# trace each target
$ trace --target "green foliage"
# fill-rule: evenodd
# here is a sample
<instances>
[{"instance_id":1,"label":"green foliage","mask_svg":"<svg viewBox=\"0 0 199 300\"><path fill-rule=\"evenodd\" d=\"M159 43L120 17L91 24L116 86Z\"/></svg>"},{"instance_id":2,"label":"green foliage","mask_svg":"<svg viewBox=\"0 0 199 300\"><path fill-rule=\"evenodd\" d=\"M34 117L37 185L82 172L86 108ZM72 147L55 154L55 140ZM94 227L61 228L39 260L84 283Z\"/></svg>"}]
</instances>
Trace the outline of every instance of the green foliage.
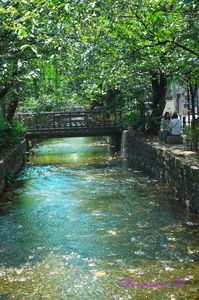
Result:
<instances>
[{"instance_id":1,"label":"green foliage","mask_svg":"<svg viewBox=\"0 0 199 300\"><path fill-rule=\"evenodd\" d=\"M145 118L141 117L140 116L137 112L129 110L128 111L126 110L123 115L124 119L123 120L123 126L129 128L130 128L144 132L145 130Z\"/></svg>"},{"instance_id":2,"label":"green foliage","mask_svg":"<svg viewBox=\"0 0 199 300\"><path fill-rule=\"evenodd\" d=\"M3 101L6 109L13 100L13 94L17 92L20 99L19 111L44 111L64 109L68 106L72 106L88 104L95 99L107 100L115 106L125 106L127 101L131 104L146 101L154 102L154 111L159 107L159 111L152 114L153 120L149 123L156 126L164 104L164 93L157 95L160 89L157 85L152 89L153 73L158 80L162 74L166 80L170 77L181 78L188 73L191 78L196 77L198 73L197 14L197 1L158 0L151 1L145 0L119 1L60 1L56 0L30 1L8 1L1 1L0 8L1 19L0 36L1 58L0 75L0 106ZM109 90L120 91L121 98L117 97L110 99Z\"/></svg>"},{"instance_id":3,"label":"green foliage","mask_svg":"<svg viewBox=\"0 0 199 300\"><path fill-rule=\"evenodd\" d=\"M9 138L11 142L11 143L15 143L22 140L25 137L26 133L26 128L23 124L16 120L13 120L11 123L11 128Z\"/></svg>"},{"instance_id":4,"label":"green foliage","mask_svg":"<svg viewBox=\"0 0 199 300\"><path fill-rule=\"evenodd\" d=\"M15 179L15 175L14 172L10 171L7 171L5 175L5 181L7 185L11 184L14 180Z\"/></svg>"},{"instance_id":5,"label":"green foliage","mask_svg":"<svg viewBox=\"0 0 199 300\"><path fill-rule=\"evenodd\" d=\"M7 141L7 137L9 133L11 128L9 122L4 118L0 116L0 146L5 145L6 145Z\"/></svg>"},{"instance_id":6,"label":"green foliage","mask_svg":"<svg viewBox=\"0 0 199 300\"><path fill-rule=\"evenodd\" d=\"M2 133L5 129L6 130L10 129L10 125L8 121L3 117L0 115L0 129Z\"/></svg>"},{"instance_id":7,"label":"green foliage","mask_svg":"<svg viewBox=\"0 0 199 300\"><path fill-rule=\"evenodd\" d=\"M19 122L15 120L13 120L10 124L5 118L1 117L0 118L0 148L3 148L14 144L20 141L24 138L26 133L26 129L24 125Z\"/></svg>"},{"instance_id":8,"label":"green foliage","mask_svg":"<svg viewBox=\"0 0 199 300\"><path fill-rule=\"evenodd\" d=\"M58 98L53 95L47 95L43 94L37 98L33 97L28 98L24 99L23 103L18 107L18 111L23 112L33 112L37 113L41 112L60 111L64 110L68 108L80 106L83 99L79 99L77 95L75 94L71 94L69 100L64 97L62 97Z\"/></svg>"},{"instance_id":9,"label":"green foliage","mask_svg":"<svg viewBox=\"0 0 199 300\"><path fill-rule=\"evenodd\" d=\"M198 147L199 139L199 124L194 125L196 126L192 126L188 125L184 128L185 140L187 144L190 149L190 150L197 151Z\"/></svg>"}]
</instances>

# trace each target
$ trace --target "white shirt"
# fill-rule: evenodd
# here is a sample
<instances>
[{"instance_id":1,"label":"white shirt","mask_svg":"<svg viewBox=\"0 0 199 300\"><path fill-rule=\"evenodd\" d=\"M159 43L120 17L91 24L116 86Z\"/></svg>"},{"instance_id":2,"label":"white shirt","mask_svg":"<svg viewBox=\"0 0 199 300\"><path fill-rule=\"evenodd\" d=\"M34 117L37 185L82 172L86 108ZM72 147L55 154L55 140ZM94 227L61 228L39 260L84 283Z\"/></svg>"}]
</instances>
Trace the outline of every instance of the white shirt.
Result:
<instances>
[{"instance_id":1,"label":"white shirt","mask_svg":"<svg viewBox=\"0 0 199 300\"><path fill-rule=\"evenodd\" d=\"M178 135L182 134L182 123L180 119L172 119L170 123L171 130L171 134L174 135Z\"/></svg>"}]
</instances>

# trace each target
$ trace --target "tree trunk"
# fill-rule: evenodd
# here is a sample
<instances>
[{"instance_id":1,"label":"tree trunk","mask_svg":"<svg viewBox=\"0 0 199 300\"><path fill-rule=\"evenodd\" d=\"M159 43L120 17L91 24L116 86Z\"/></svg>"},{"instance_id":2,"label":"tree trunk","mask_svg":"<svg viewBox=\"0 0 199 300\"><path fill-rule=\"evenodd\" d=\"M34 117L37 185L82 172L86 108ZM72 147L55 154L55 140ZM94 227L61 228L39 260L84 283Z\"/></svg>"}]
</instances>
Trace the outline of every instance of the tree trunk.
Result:
<instances>
[{"instance_id":1,"label":"tree trunk","mask_svg":"<svg viewBox=\"0 0 199 300\"><path fill-rule=\"evenodd\" d=\"M7 86L6 86L0 90L0 112L3 116L4 118L6 115L6 110L5 103L4 100L3 102L4 98L8 92L9 91L9 87Z\"/></svg>"},{"instance_id":2,"label":"tree trunk","mask_svg":"<svg viewBox=\"0 0 199 300\"><path fill-rule=\"evenodd\" d=\"M0 103L2 100L8 92L9 91L9 87L7 86L6 86L1 90L0 91Z\"/></svg>"},{"instance_id":3,"label":"tree trunk","mask_svg":"<svg viewBox=\"0 0 199 300\"><path fill-rule=\"evenodd\" d=\"M193 138L191 150L198 152L197 151L197 143L198 143L196 131L196 125L197 127L195 112L195 98L197 90L198 85L197 81L193 84L190 80L189 84L189 88L191 99L191 104L192 120L191 119L192 134Z\"/></svg>"},{"instance_id":4,"label":"tree trunk","mask_svg":"<svg viewBox=\"0 0 199 300\"><path fill-rule=\"evenodd\" d=\"M19 99L19 97L18 92L14 92L13 96L13 100L10 103L7 110L6 118L9 122L13 120L14 115L18 105Z\"/></svg>"},{"instance_id":5,"label":"tree trunk","mask_svg":"<svg viewBox=\"0 0 199 300\"><path fill-rule=\"evenodd\" d=\"M196 81L194 84L191 82L189 82L189 87L191 99L192 113L192 120L194 124L195 122L195 98L196 94L198 85Z\"/></svg>"},{"instance_id":6,"label":"tree trunk","mask_svg":"<svg viewBox=\"0 0 199 300\"><path fill-rule=\"evenodd\" d=\"M149 121L148 128L148 133L157 134L159 130L160 126L160 121L165 105L165 100L167 84L167 79L165 75L163 74L152 73L152 78L151 82L152 86L152 94L153 92L152 101L152 113Z\"/></svg>"},{"instance_id":7,"label":"tree trunk","mask_svg":"<svg viewBox=\"0 0 199 300\"><path fill-rule=\"evenodd\" d=\"M19 68L18 63L19 63L19 59L17 59L13 66L12 79L13 82L15 82L13 92L13 97L7 109L7 111L6 118L9 122L13 120L14 115L18 105L19 99L19 83L18 78L17 78L21 71Z\"/></svg>"}]
</instances>

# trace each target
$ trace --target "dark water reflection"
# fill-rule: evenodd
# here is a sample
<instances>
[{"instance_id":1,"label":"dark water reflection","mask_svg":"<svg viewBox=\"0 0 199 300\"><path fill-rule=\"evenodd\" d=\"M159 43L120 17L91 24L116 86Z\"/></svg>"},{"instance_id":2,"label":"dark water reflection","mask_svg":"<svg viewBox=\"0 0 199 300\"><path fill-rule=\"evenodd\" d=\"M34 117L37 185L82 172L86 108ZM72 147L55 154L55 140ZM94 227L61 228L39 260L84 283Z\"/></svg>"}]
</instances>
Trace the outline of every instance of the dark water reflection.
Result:
<instances>
[{"instance_id":1,"label":"dark water reflection","mask_svg":"<svg viewBox=\"0 0 199 300\"><path fill-rule=\"evenodd\" d=\"M198 220L196 216L188 212L184 208L165 185L161 185L145 176L141 173L127 168L111 154L108 147L94 143L92 139L58 139L42 142L24 169L20 173L12 190L7 192L2 200L0 208L0 299L45 299L198 299L197 283L199 271L198 262L199 247L198 228ZM181 288L175 284L177 276L184 279ZM150 281L162 283L156 287L143 285ZM118 284L120 279L131 280L122 287ZM165 287L163 283L168 283L170 287Z\"/></svg>"}]
</instances>

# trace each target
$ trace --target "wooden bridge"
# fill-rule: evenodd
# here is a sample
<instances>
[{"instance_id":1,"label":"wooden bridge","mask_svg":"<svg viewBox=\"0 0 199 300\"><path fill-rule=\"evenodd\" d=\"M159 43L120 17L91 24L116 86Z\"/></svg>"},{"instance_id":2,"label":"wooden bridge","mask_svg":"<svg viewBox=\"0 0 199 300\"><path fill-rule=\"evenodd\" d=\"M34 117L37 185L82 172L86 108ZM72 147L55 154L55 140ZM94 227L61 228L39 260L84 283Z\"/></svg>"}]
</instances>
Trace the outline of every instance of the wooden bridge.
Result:
<instances>
[{"instance_id":1,"label":"wooden bridge","mask_svg":"<svg viewBox=\"0 0 199 300\"><path fill-rule=\"evenodd\" d=\"M104 136L121 137L122 127L122 117L121 110L116 110L113 112L109 113L102 109L95 109L91 110L87 109L76 108L62 112L52 112L30 113L18 113L17 116L19 120L26 125L27 129L27 138L30 139L36 138L57 137L73 137L96 136Z\"/></svg>"}]
</instances>

